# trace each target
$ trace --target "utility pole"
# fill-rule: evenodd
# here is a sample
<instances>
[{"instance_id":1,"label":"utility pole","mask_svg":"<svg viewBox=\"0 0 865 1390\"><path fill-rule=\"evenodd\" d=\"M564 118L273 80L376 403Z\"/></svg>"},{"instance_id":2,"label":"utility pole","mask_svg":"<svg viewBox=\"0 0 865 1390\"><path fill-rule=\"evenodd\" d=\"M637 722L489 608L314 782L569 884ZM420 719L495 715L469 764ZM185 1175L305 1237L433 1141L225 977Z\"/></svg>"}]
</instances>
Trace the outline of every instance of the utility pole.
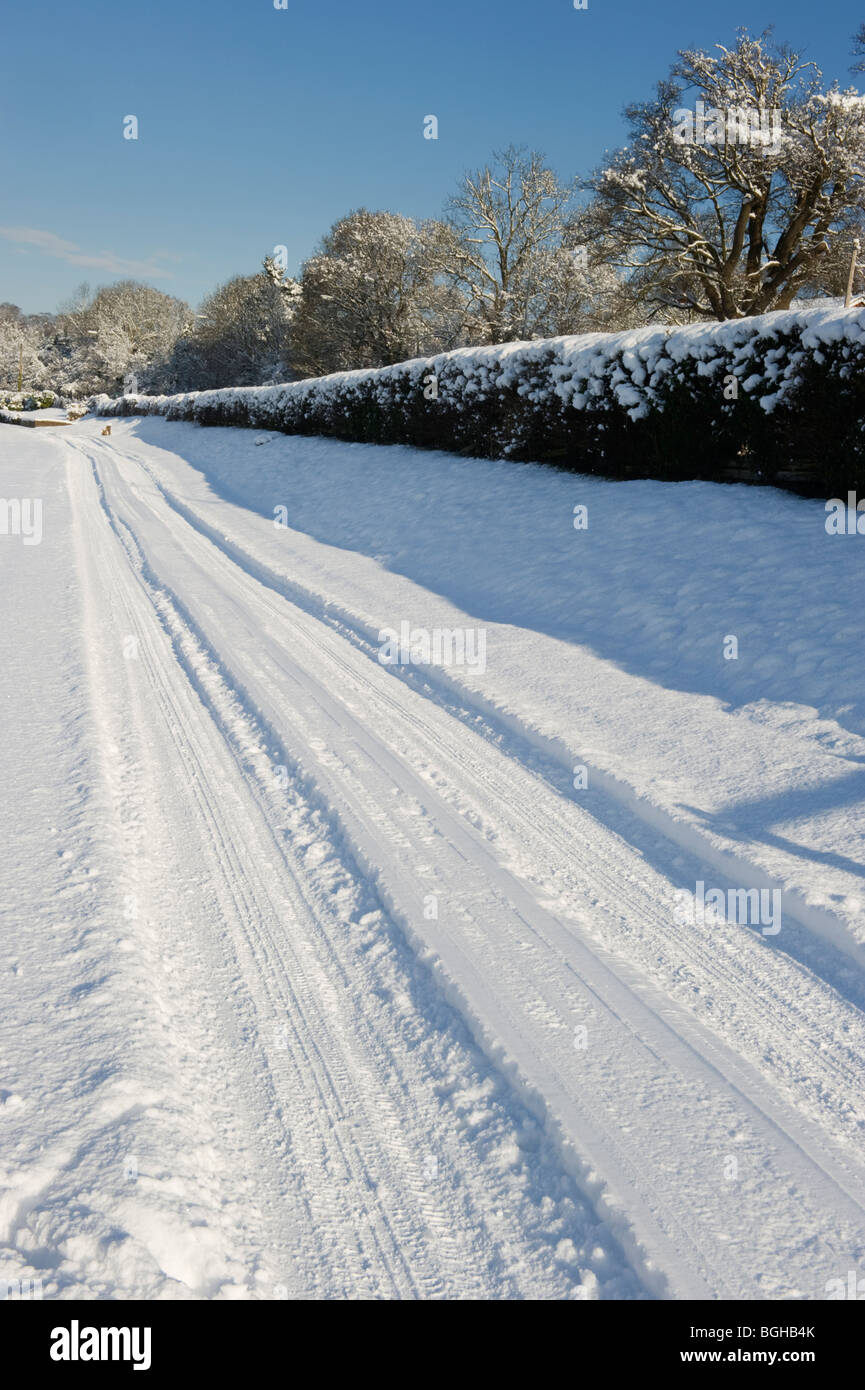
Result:
<instances>
[{"instance_id":1,"label":"utility pole","mask_svg":"<svg viewBox=\"0 0 865 1390\"><path fill-rule=\"evenodd\" d=\"M21 394L23 387L23 336L22 336L19 343L19 361L17 392Z\"/></svg>"}]
</instances>

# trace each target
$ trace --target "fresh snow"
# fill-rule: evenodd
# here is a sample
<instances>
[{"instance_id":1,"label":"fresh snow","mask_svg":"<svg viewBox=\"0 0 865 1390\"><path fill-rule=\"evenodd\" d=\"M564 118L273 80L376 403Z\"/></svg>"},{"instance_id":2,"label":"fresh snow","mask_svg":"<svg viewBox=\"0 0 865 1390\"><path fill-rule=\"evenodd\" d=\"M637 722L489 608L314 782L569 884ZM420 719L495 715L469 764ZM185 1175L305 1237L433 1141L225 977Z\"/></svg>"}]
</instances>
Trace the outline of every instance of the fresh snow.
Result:
<instances>
[{"instance_id":1,"label":"fresh snow","mask_svg":"<svg viewBox=\"0 0 865 1390\"><path fill-rule=\"evenodd\" d=\"M3 497L43 499L43 542L0 535L7 617L2 670L5 868L0 1112L0 1283L39 1279L58 1298L821 1298L865 1253L865 1025L863 1019L865 727L861 536L829 536L823 505L767 489L591 479L532 466L145 419L113 420L110 440L92 418L61 432L0 428ZM381 632L414 629L483 632L485 661L443 667L381 664ZM698 885L778 895L780 928L680 915Z\"/></svg>"}]
</instances>

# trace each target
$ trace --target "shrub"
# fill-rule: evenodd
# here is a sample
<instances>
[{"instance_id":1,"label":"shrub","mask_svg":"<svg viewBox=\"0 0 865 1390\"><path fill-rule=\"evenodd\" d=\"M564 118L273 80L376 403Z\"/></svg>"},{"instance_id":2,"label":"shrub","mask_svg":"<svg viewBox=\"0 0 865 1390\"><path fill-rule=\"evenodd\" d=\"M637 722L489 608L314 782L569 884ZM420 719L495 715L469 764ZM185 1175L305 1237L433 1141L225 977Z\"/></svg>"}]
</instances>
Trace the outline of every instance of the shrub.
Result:
<instances>
[{"instance_id":1,"label":"shrub","mask_svg":"<svg viewBox=\"0 0 865 1390\"><path fill-rule=\"evenodd\" d=\"M205 425L235 425L377 443L399 443L478 456L547 462L569 470L613 476L773 483L817 495L865 486L865 313L833 306L681 328L661 327L459 350L380 369L349 372L278 386L233 388L162 397L94 398L99 414L128 415L160 414Z\"/></svg>"},{"instance_id":2,"label":"shrub","mask_svg":"<svg viewBox=\"0 0 865 1390\"><path fill-rule=\"evenodd\" d=\"M57 401L55 393L48 391L30 393L0 393L0 408L16 411L30 411L53 407Z\"/></svg>"}]
</instances>

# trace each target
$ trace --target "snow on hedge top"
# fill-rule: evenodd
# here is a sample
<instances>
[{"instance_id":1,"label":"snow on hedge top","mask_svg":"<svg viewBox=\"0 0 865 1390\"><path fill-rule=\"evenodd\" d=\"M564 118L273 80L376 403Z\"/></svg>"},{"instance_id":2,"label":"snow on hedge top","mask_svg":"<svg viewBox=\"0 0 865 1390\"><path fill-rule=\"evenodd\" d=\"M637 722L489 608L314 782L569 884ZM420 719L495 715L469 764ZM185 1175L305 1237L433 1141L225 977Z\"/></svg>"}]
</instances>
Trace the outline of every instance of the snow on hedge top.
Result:
<instances>
[{"instance_id":1,"label":"snow on hedge top","mask_svg":"<svg viewBox=\"0 0 865 1390\"><path fill-rule=\"evenodd\" d=\"M139 413L186 414L242 399L249 406L261 405L264 414L371 389L383 404L432 376L436 376L440 398L459 411L491 392L512 388L537 403L558 401L577 409L597 408L608 394L634 420L647 414L662 378L690 363L702 377L731 371L767 412L773 410L794 378L804 350L821 362L821 349L833 345L865 349L865 312L824 301L822 307L790 309L737 320L679 326L652 326L612 333L595 332L554 338L457 349L431 357L413 359L383 368L365 368L287 384L200 391L169 397L119 397ZM103 414L112 403L106 395L94 399L95 408Z\"/></svg>"}]
</instances>

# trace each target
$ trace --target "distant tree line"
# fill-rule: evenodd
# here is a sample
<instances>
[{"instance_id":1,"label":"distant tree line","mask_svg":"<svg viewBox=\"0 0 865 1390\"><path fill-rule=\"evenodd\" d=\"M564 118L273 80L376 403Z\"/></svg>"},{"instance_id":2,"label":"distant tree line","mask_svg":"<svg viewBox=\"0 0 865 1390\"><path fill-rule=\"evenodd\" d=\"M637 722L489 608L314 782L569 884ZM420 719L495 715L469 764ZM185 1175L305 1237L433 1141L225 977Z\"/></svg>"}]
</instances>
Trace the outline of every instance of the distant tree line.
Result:
<instances>
[{"instance_id":1,"label":"distant tree line","mask_svg":"<svg viewBox=\"0 0 865 1390\"><path fill-rule=\"evenodd\" d=\"M14 304L0 305L0 386L15 387L20 369L25 388L52 387L67 396L134 391L163 394L231 385L256 385L392 363L453 348L660 322L721 321L788 307L796 299L844 293L854 238L863 234L863 182L865 178L865 97L825 85L819 69L770 37L740 32L732 49L681 52L652 99L627 107L628 142L587 179L563 182L540 154L511 146L465 176L440 218L419 222L399 214L361 208L336 221L294 280L273 251L257 274L235 277L211 293L197 309L148 286L127 280L92 292L86 285L55 315L23 315ZM853 38L854 71L865 71L865 25Z\"/></svg>"}]
</instances>

